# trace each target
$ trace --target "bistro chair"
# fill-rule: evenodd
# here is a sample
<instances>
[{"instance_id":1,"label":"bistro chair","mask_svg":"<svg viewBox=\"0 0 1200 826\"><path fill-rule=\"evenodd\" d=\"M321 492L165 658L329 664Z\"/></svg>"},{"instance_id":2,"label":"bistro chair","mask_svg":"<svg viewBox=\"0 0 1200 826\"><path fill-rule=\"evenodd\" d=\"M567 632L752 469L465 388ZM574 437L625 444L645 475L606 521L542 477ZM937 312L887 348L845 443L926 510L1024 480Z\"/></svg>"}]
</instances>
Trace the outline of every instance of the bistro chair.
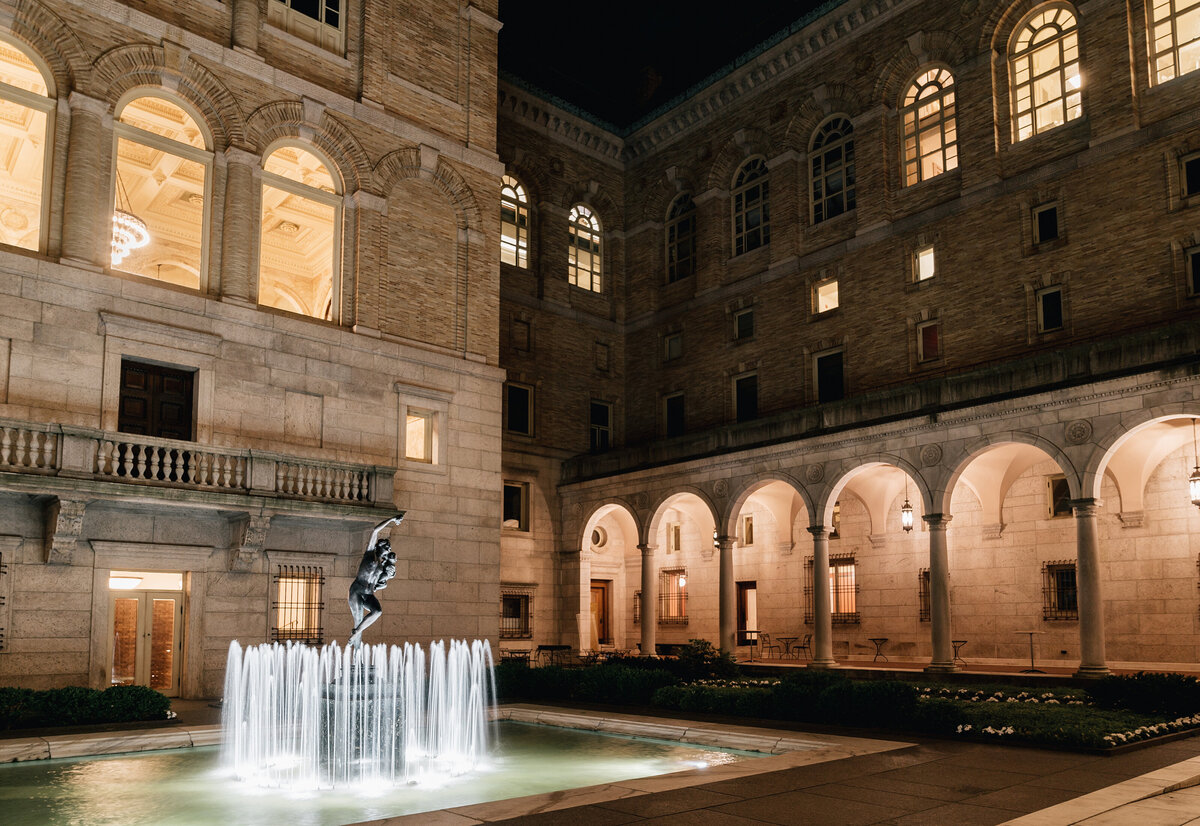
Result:
<instances>
[{"instance_id":1,"label":"bistro chair","mask_svg":"<svg viewBox=\"0 0 1200 826\"><path fill-rule=\"evenodd\" d=\"M812 660L812 654L811 646L812 638L812 633L804 634L802 639L793 645L793 652L795 652L795 657L799 660L799 652L803 651L805 655L805 660Z\"/></svg>"},{"instance_id":2,"label":"bistro chair","mask_svg":"<svg viewBox=\"0 0 1200 826\"><path fill-rule=\"evenodd\" d=\"M777 643L773 643L768 632L759 632L758 636L759 648L761 656L765 659L769 656L768 652L773 649L778 657L782 657L782 647Z\"/></svg>"}]
</instances>

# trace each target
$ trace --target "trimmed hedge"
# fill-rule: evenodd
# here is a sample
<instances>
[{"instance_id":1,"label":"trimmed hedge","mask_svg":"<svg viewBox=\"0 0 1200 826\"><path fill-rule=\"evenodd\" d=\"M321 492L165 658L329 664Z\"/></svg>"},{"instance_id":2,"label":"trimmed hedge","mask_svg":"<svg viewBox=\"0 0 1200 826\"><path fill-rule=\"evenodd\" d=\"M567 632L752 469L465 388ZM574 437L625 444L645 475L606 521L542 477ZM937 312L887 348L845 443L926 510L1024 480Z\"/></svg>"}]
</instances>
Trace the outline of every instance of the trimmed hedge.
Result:
<instances>
[{"instance_id":1,"label":"trimmed hedge","mask_svg":"<svg viewBox=\"0 0 1200 826\"><path fill-rule=\"evenodd\" d=\"M1097 706L1107 709L1123 709L1149 714L1188 715L1200 712L1200 680L1193 676L1169 673L1140 672L1134 675L1108 676L1089 686L1086 691Z\"/></svg>"},{"instance_id":2,"label":"trimmed hedge","mask_svg":"<svg viewBox=\"0 0 1200 826\"><path fill-rule=\"evenodd\" d=\"M531 668L522 663L503 661L495 666L496 687L499 700L576 700L620 704L649 704L656 690L678 680L667 670L630 666L621 661L571 669L554 666Z\"/></svg>"},{"instance_id":3,"label":"trimmed hedge","mask_svg":"<svg viewBox=\"0 0 1200 826\"><path fill-rule=\"evenodd\" d=\"M167 719L170 705L170 699L159 692L143 686L115 686L102 690L73 686L39 691L21 688L0 687L0 728L7 729L116 723Z\"/></svg>"}]
</instances>

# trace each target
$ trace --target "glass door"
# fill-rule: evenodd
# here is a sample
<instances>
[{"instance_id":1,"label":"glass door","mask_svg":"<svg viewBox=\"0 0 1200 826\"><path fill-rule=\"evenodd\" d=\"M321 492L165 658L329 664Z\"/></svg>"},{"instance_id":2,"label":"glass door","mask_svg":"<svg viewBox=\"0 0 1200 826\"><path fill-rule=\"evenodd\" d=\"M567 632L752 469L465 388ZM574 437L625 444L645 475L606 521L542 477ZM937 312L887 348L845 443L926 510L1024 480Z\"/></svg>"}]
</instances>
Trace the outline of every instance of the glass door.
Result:
<instances>
[{"instance_id":1,"label":"glass door","mask_svg":"<svg viewBox=\"0 0 1200 826\"><path fill-rule=\"evenodd\" d=\"M153 583L164 575L144 575L138 584L130 585L139 575L114 571L110 579L111 653L111 685L144 685L170 696L178 695L180 655L182 646L183 592L178 591L141 590L138 586L143 582ZM176 574L171 576L182 580L182 575Z\"/></svg>"}]
</instances>

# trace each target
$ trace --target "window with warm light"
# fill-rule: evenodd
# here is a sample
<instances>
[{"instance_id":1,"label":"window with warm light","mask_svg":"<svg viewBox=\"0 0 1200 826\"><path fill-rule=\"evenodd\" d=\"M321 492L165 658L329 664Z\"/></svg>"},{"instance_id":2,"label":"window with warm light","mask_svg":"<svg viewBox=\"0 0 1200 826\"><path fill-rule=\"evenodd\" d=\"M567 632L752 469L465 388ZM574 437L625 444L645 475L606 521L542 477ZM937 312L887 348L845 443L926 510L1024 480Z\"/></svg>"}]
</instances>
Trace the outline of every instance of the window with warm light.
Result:
<instances>
[{"instance_id":1,"label":"window with warm light","mask_svg":"<svg viewBox=\"0 0 1200 826\"><path fill-rule=\"evenodd\" d=\"M207 139L197 120L178 103L159 96L145 96L134 99L122 107L114 127L115 140L114 208L111 268L194 289L201 289L205 283L206 233L212 161Z\"/></svg>"},{"instance_id":2,"label":"window with warm light","mask_svg":"<svg viewBox=\"0 0 1200 826\"><path fill-rule=\"evenodd\" d=\"M47 201L46 188L49 177L46 173L51 150L50 125L55 107L52 88L47 76L23 49L6 40L0 39L0 110L5 128L0 134L0 243L32 250L41 249Z\"/></svg>"},{"instance_id":3,"label":"window with warm light","mask_svg":"<svg viewBox=\"0 0 1200 826\"><path fill-rule=\"evenodd\" d=\"M910 186L955 169L958 165L954 79L948 69L934 67L924 71L911 83L902 99L901 118L901 133L905 185Z\"/></svg>"},{"instance_id":4,"label":"window with warm light","mask_svg":"<svg viewBox=\"0 0 1200 826\"><path fill-rule=\"evenodd\" d=\"M286 145L275 150L264 160L263 173L258 304L329 321L337 321L342 212L340 185L331 172L328 164L307 148L296 145Z\"/></svg>"},{"instance_id":5,"label":"window with warm light","mask_svg":"<svg viewBox=\"0 0 1200 826\"><path fill-rule=\"evenodd\" d=\"M838 279L834 278L816 283L813 288L813 298L814 312L819 314L836 309L839 305L839 290Z\"/></svg>"},{"instance_id":6,"label":"window with warm light","mask_svg":"<svg viewBox=\"0 0 1200 826\"><path fill-rule=\"evenodd\" d=\"M811 198L812 220L814 224L842 214L855 208L855 168L853 126L848 119L842 116L836 116L825 123L819 128L813 138L810 150Z\"/></svg>"},{"instance_id":7,"label":"window with warm light","mask_svg":"<svg viewBox=\"0 0 1200 826\"><path fill-rule=\"evenodd\" d=\"M915 282L921 282L933 278L936 273L936 263L933 244L917 249L913 255L913 277Z\"/></svg>"},{"instance_id":8,"label":"window with warm light","mask_svg":"<svg viewBox=\"0 0 1200 826\"><path fill-rule=\"evenodd\" d=\"M856 560L854 554L839 554L829 557L828 582L832 623L840 624L854 624L860 621L857 605L857 596L859 588L856 579ZM813 557L807 557L805 564L805 622L811 624L814 620L815 613L813 588L815 565Z\"/></svg>"},{"instance_id":9,"label":"window with warm light","mask_svg":"<svg viewBox=\"0 0 1200 826\"><path fill-rule=\"evenodd\" d=\"M503 497L502 528L507 529L525 531L529 530L528 521L529 508L528 510L529 488L528 483L505 481L503 485Z\"/></svg>"},{"instance_id":10,"label":"window with warm light","mask_svg":"<svg viewBox=\"0 0 1200 826\"><path fill-rule=\"evenodd\" d=\"M752 159L743 164L735 176L732 194L732 215L734 255L739 255L767 244L770 240L768 168L762 157Z\"/></svg>"},{"instance_id":11,"label":"window with warm light","mask_svg":"<svg viewBox=\"0 0 1200 826\"><path fill-rule=\"evenodd\" d=\"M529 210L527 197L523 186L514 178L505 174L502 179L501 198L501 262L522 268L528 268L529 224Z\"/></svg>"},{"instance_id":12,"label":"window with warm light","mask_svg":"<svg viewBox=\"0 0 1200 826\"><path fill-rule=\"evenodd\" d=\"M344 52L344 26L342 0L267 0L267 22L294 36L337 54Z\"/></svg>"},{"instance_id":13,"label":"window with warm light","mask_svg":"<svg viewBox=\"0 0 1200 826\"><path fill-rule=\"evenodd\" d=\"M667 523L666 529L667 535L667 553L676 553L681 550L682 528L681 523L677 522Z\"/></svg>"},{"instance_id":14,"label":"window with warm light","mask_svg":"<svg viewBox=\"0 0 1200 826\"><path fill-rule=\"evenodd\" d=\"M310 566L281 565L275 574L276 591L273 605L275 620L271 630L271 641L288 641L312 645L320 645L324 642L321 618L324 577L322 568Z\"/></svg>"},{"instance_id":15,"label":"window with warm light","mask_svg":"<svg viewBox=\"0 0 1200 826\"><path fill-rule=\"evenodd\" d=\"M589 208L579 203L571 208L568 218L569 239L568 254L568 280L571 285L597 293L602 291L601 227L597 217Z\"/></svg>"},{"instance_id":16,"label":"window with warm light","mask_svg":"<svg viewBox=\"0 0 1200 826\"><path fill-rule=\"evenodd\" d=\"M696 241L696 207L689 193L683 193L674 200L668 213L666 229L666 238L667 282L673 283L693 274L695 263Z\"/></svg>"},{"instance_id":17,"label":"window with warm light","mask_svg":"<svg viewBox=\"0 0 1200 826\"><path fill-rule=\"evenodd\" d=\"M415 410L409 408L406 413L405 420L405 458L410 461L432 463L434 454L434 412Z\"/></svg>"},{"instance_id":18,"label":"window with warm light","mask_svg":"<svg viewBox=\"0 0 1200 826\"><path fill-rule=\"evenodd\" d=\"M940 339L940 324L936 321L927 321L917 325L917 350L918 362L927 362L936 360L941 356Z\"/></svg>"},{"instance_id":19,"label":"window with warm light","mask_svg":"<svg viewBox=\"0 0 1200 826\"><path fill-rule=\"evenodd\" d=\"M1056 4L1036 9L1017 26L1009 48L1010 89L1015 141L1020 141L1061 125L1082 115L1081 90L1077 22L1074 13L1065 5Z\"/></svg>"},{"instance_id":20,"label":"window with warm light","mask_svg":"<svg viewBox=\"0 0 1200 826\"><path fill-rule=\"evenodd\" d=\"M1152 76L1156 85L1200 69L1200 0L1151 0L1146 4L1150 14L1149 40L1152 65Z\"/></svg>"},{"instance_id":21,"label":"window with warm light","mask_svg":"<svg viewBox=\"0 0 1200 826\"><path fill-rule=\"evenodd\" d=\"M658 620L659 624L688 624L687 599L687 593L688 581L686 568L661 569L659 576L659 613Z\"/></svg>"}]
</instances>

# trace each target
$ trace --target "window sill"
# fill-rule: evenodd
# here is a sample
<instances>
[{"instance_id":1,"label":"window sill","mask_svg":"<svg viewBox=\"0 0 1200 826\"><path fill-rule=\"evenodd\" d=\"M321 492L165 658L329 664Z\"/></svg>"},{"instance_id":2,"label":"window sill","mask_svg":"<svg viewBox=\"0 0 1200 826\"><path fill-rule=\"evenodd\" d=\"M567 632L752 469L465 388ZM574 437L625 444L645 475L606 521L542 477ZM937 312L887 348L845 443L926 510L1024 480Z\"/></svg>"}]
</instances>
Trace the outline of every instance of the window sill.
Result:
<instances>
[{"instance_id":1,"label":"window sill","mask_svg":"<svg viewBox=\"0 0 1200 826\"><path fill-rule=\"evenodd\" d=\"M290 33L273 22L264 20L262 30L270 33L279 39L283 44L300 49L314 57L334 63L341 68L352 69L351 61L342 55Z\"/></svg>"}]
</instances>

